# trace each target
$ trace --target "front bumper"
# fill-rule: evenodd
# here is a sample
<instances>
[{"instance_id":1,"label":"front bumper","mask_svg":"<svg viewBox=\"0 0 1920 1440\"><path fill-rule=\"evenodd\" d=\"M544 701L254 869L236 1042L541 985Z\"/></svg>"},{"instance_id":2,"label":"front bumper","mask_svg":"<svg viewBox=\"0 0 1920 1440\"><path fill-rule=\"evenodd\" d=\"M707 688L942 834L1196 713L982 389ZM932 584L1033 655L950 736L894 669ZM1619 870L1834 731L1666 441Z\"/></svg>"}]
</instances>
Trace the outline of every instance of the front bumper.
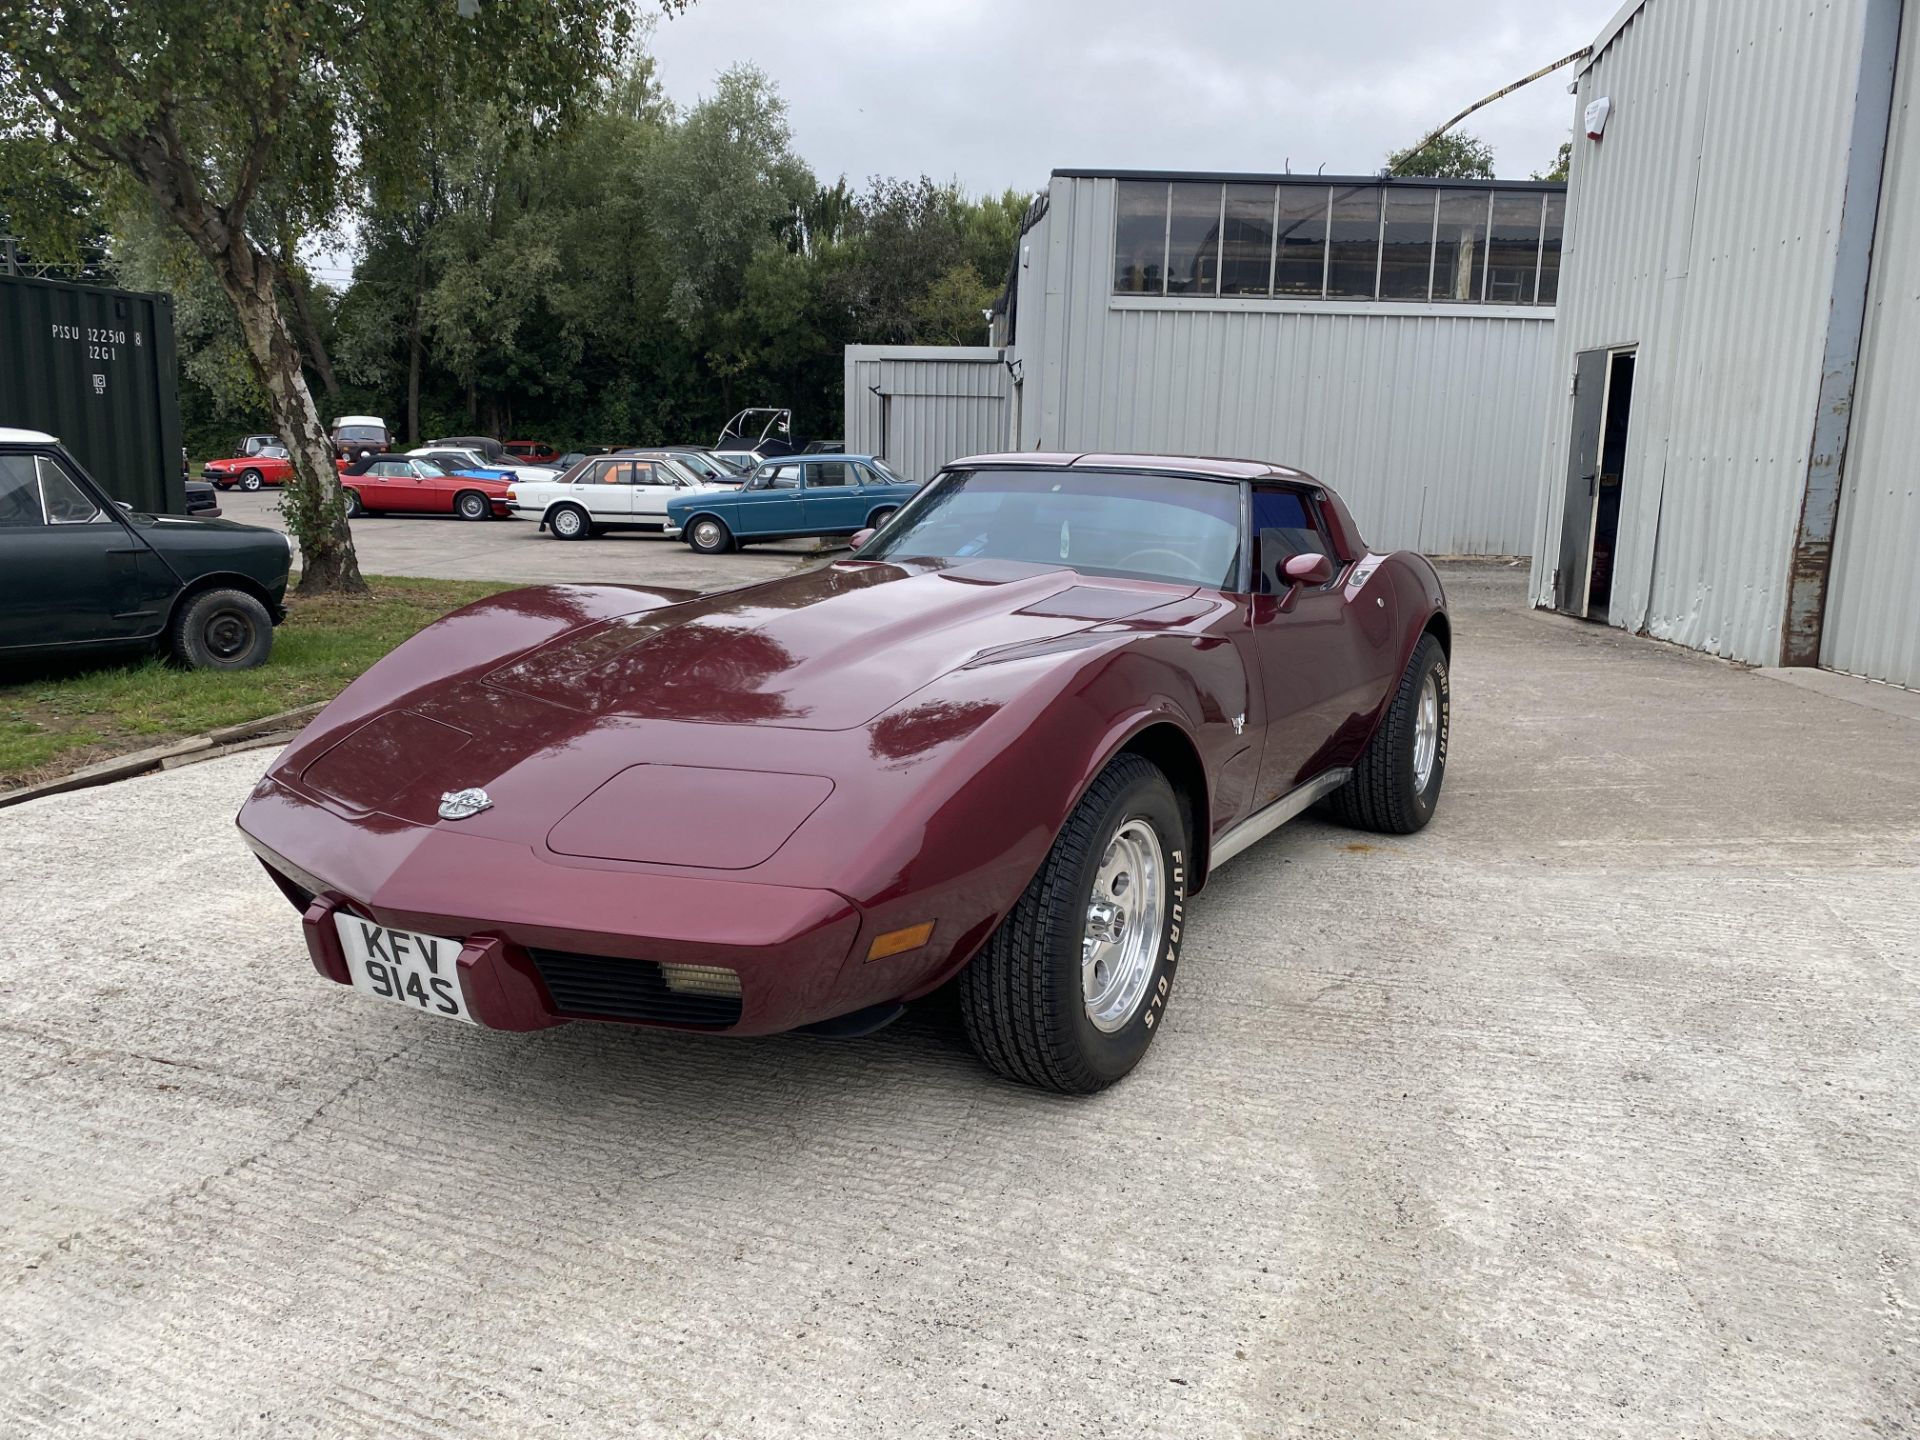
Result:
<instances>
[{"instance_id":1,"label":"front bumper","mask_svg":"<svg viewBox=\"0 0 1920 1440\"><path fill-rule=\"evenodd\" d=\"M836 892L665 874L632 866L565 861L533 846L373 817L354 821L268 777L240 812L241 831L280 889L298 909L315 971L337 983L350 983L333 916L343 909L378 924L461 940L458 973L469 1011L480 1024L503 1030L535 1030L577 1019L747 1035L779 1033L842 1015L874 1002L865 992L879 977L850 962L863 925L859 909ZM648 1007L631 1000L636 986L659 985L646 971L718 968L739 976L739 1007L729 1024L688 1018L685 1006Z\"/></svg>"}]
</instances>

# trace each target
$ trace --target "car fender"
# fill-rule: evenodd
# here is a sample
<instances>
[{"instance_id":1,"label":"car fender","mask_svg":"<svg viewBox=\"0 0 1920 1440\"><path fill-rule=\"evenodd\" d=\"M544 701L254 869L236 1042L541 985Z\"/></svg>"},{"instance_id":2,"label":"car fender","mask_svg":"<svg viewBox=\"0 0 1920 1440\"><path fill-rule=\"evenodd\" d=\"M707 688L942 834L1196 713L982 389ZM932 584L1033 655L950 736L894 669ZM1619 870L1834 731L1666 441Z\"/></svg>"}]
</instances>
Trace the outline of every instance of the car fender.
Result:
<instances>
[{"instance_id":1,"label":"car fender","mask_svg":"<svg viewBox=\"0 0 1920 1440\"><path fill-rule=\"evenodd\" d=\"M1074 651L1067 663L1037 657L953 672L872 722L867 731L882 773L868 793L839 797L808 821L789 844L844 846L843 892L861 910L864 921L841 985L865 999L913 998L943 984L966 963L1024 893L1075 808L1099 774L1143 733L1163 726L1196 761L1199 793L1191 805L1200 838L1179 855L1191 889L1204 874L1205 832L1211 829L1213 783L1220 758L1245 745L1228 717L1244 714L1247 679L1233 646L1217 647L1221 664L1211 680L1187 662L1193 636L1113 636ZM866 963L865 950L878 935L932 920L936 943L921 953ZM868 819L876 802L894 805L898 819L877 833ZM883 785L887 771L897 771L898 787Z\"/></svg>"}]
</instances>

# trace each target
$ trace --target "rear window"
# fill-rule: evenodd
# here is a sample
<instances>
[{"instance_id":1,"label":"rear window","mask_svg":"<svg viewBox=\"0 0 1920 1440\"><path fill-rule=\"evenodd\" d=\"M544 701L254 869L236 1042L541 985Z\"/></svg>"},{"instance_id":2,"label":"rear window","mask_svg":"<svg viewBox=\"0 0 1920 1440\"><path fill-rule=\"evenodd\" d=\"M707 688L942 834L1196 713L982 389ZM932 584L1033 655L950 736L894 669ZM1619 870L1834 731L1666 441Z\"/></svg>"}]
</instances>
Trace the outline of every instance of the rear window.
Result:
<instances>
[{"instance_id":1,"label":"rear window","mask_svg":"<svg viewBox=\"0 0 1920 1440\"><path fill-rule=\"evenodd\" d=\"M912 499L891 524L859 553L862 559L995 559L1066 567L1089 574L1234 588L1240 563L1240 489L1233 483L1137 473L1073 469L949 471Z\"/></svg>"}]
</instances>

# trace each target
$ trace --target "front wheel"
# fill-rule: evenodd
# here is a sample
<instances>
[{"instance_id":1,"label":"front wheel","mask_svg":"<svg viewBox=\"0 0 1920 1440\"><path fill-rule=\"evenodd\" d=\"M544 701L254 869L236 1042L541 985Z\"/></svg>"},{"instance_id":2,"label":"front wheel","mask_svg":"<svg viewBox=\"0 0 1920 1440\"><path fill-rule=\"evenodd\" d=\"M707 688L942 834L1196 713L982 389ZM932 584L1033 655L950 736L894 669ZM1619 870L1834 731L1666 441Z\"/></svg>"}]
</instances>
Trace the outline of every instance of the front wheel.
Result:
<instances>
[{"instance_id":1,"label":"front wheel","mask_svg":"<svg viewBox=\"0 0 1920 1440\"><path fill-rule=\"evenodd\" d=\"M1096 778L1070 816L1020 900L959 978L960 1003L969 1040L986 1063L1008 1079L1064 1093L1089 1094L1111 1086L1139 1063L1164 1015L1177 963L1186 891L1186 829L1181 804L1161 770L1137 755L1121 755Z\"/></svg>"},{"instance_id":2,"label":"front wheel","mask_svg":"<svg viewBox=\"0 0 1920 1440\"><path fill-rule=\"evenodd\" d=\"M169 629L169 650L176 661L187 668L233 670L252 668L264 663L270 655L273 637L272 621L264 605L253 596L235 589L213 589L195 596L179 608Z\"/></svg>"},{"instance_id":3,"label":"front wheel","mask_svg":"<svg viewBox=\"0 0 1920 1440\"><path fill-rule=\"evenodd\" d=\"M1416 645L1386 713L1346 784L1328 798L1327 808L1340 822L1380 833L1408 834L1423 828L1432 818L1444 779L1450 730L1450 690L1447 657L1438 640L1429 632Z\"/></svg>"},{"instance_id":4,"label":"front wheel","mask_svg":"<svg viewBox=\"0 0 1920 1440\"><path fill-rule=\"evenodd\" d=\"M244 491L253 492L260 490L263 484L263 477L257 470L246 469L240 478L240 486Z\"/></svg>"},{"instance_id":5,"label":"front wheel","mask_svg":"<svg viewBox=\"0 0 1920 1440\"><path fill-rule=\"evenodd\" d=\"M695 519L685 532L686 541L692 549L703 554L724 554L734 548L735 543L730 531L723 521L711 516L700 516Z\"/></svg>"},{"instance_id":6,"label":"front wheel","mask_svg":"<svg viewBox=\"0 0 1920 1440\"><path fill-rule=\"evenodd\" d=\"M456 497L455 508L456 512L462 520L475 521L488 519L491 513L491 505L486 496L477 492L462 492Z\"/></svg>"}]
</instances>

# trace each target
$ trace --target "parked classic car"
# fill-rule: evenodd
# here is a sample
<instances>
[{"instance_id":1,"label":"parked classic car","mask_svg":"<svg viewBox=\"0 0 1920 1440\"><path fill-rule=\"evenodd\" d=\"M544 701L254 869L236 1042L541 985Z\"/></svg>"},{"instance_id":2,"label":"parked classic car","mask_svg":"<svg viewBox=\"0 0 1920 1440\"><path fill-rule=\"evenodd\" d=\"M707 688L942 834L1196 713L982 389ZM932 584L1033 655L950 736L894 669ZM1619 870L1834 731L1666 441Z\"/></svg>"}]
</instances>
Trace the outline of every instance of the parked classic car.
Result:
<instances>
[{"instance_id":1,"label":"parked classic car","mask_svg":"<svg viewBox=\"0 0 1920 1440\"><path fill-rule=\"evenodd\" d=\"M312 963L328 979L422 1011L512 1031L590 1020L753 1035L802 1028L863 1034L955 978L966 1029L985 1061L1007 1077L1071 1093L1102 1089L1135 1066L1160 1026L1175 979L1187 906L1221 865L1314 803L1368 830L1411 833L1433 815L1447 763L1450 624L1438 575L1419 555L1371 553L1336 495L1304 473L1259 462L1015 453L956 461L848 559L715 594L612 585L528 589L490 597L426 629L352 683L275 762L238 816L248 842L301 916Z\"/></svg>"},{"instance_id":2,"label":"parked classic car","mask_svg":"<svg viewBox=\"0 0 1920 1440\"><path fill-rule=\"evenodd\" d=\"M222 490L236 487L248 491L257 491L266 486L282 486L292 477L292 466L287 450L276 443L233 458L212 460L205 463L202 470L202 478Z\"/></svg>"},{"instance_id":3,"label":"parked classic car","mask_svg":"<svg viewBox=\"0 0 1920 1440\"><path fill-rule=\"evenodd\" d=\"M350 460L391 449L390 433L383 419L375 416L348 415L339 417L330 426L330 437L337 457Z\"/></svg>"},{"instance_id":4,"label":"parked classic car","mask_svg":"<svg viewBox=\"0 0 1920 1440\"><path fill-rule=\"evenodd\" d=\"M505 472L469 470L452 471L428 456L377 454L355 462L342 476L349 518L372 514L455 514L468 521L511 516L508 495L510 478Z\"/></svg>"},{"instance_id":5,"label":"parked classic car","mask_svg":"<svg viewBox=\"0 0 1920 1440\"><path fill-rule=\"evenodd\" d=\"M40 432L0 428L0 660L53 653L160 649L192 668L247 669L268 659L293 557L291 542L279 532L223 520L140 514L112 502L58 440Z\"/></svg>"},{"instance_id":6,"label":"parked classic car","mask_svg":"<svg viewBox=\"0 0 1920 1440\"><path fill-rule=\"evenodd\" d=\"M546 468L559 474L563 474L570 470L582 460L594 456L615 453L617 447L605 446L590 446L567 452L551 462L544 462Z\"/></svg>"},{"instance_id":7,"label":"parked classic car","mask_svg":"<svg viewBox=\"0 0 1920 1440\"><path fill-rule=\"evenodd\" d=\"M671 497L704 493L709 487L667 455L622 454L586 459L558 479L516 482L509 491L509 502L517 515L539 519L539 528L562 540L585 540L613 530L672 531L666 513Z\"/></svg>"},{"instance_id":8,"label":"parked classic car","mask_svg":"<svg viewBox=\"0 0 1920 1440\"><path fill-rule=\"evenodd\" d=\"M850 535L863 528L880 525L921 488L901 480L880 461L870 456L821 455L785 457L762 464L737 491L684 496L668 501L667 514L691 548L704 553L724 553L749 542L803 536Z\"/></svg>"},{"instance_id":9,"label":"parked classic car","mask_svg":"<svg viewBox=\"0 0 1920 1440\"><path fill-rule=\"evenodd\" d=\"M546 465L559 458L560 452L544 442L521 440L509 440L504 442L505 452L516 460L524 463Z\"/></svg>"},{"instance_id":10,"label":"parked classic car","mask_svg":"<svg viewBox=\"0 0 1920 1440\"><path fill-rule=\"evenodd\" d=\"M184 482L186 508L189 516L216 518L222 513L215 487L209 481L189 479Z\"/></svg>"},{"instance_id":11,"label":"parked classic car","mask_svg":"<svg viewBox=\"0 0 1920 1440\"><path fill-rule=\"evenodd\" d=\"M550 471L544 466L518 462L502 450L497 453L483 453L474 447L444 442L438 442L409 451L409 455L430 459L447 469L511 481L551 479Z\"/></svg>"}]
</instances>

